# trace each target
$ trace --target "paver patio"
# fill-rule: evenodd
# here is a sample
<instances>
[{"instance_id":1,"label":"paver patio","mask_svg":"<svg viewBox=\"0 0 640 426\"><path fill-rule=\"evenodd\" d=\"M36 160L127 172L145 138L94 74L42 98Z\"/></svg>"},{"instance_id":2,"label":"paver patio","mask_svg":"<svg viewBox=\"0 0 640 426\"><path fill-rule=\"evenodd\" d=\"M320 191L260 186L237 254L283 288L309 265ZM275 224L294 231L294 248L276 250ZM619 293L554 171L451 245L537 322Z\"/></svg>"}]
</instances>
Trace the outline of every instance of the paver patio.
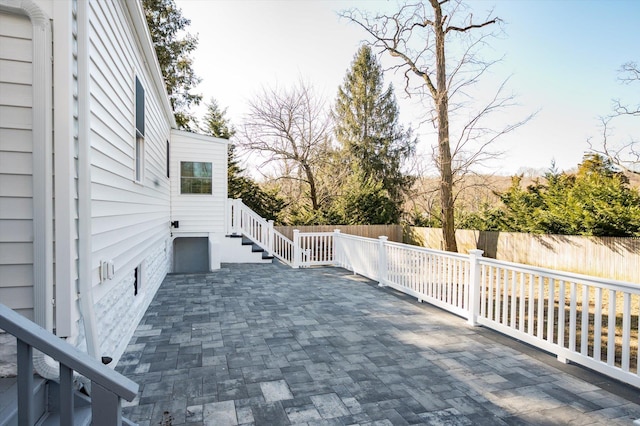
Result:
<instances>
[{"instance_id":1,"label":"paver patio","mask_svg":"<svg viewBox=\"0 0 640 426\"><path fill-rule=\"evenodd\" d=\"M552 358L533 357L518 349L520 344L503 344L486 329L469 327L464 320L337 268L291 269L281 265L244 265L228 265L210 274L169 275L163 283L116 369L140 384L140 393L133 403L125 403L124 416L143 425L232 425L241 424L274 425L286 424L333 425L364 424L387 425L422 424L473 425L535 424L539 425L582 424L629 424L640 417L640 391L628 388L627 398L613 394L594 384L599 376L586 372L587 381L570 374Z\"/></svg>"}]
</instances>

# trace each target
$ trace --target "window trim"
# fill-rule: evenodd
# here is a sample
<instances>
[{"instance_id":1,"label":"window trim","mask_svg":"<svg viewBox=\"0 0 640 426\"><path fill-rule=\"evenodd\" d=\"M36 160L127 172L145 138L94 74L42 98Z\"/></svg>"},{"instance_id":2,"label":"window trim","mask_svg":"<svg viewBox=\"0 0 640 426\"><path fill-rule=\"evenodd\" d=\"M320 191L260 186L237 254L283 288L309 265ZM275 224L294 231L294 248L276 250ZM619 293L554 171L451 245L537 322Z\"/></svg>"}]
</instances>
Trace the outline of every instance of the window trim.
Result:
<instances>
[{"instance_id":1,"label":"window trim","mask_svg":"<svg viewBox=\"0 0 640 426\"><path fill-rule=\"evenodd\" d=\"M181 195L194 195L198 196L202 195L209 196L213 195L213 163L210 161L180 161L179 174L180 172L179 181L179 189ZM210 175L208 179L210 182L210 192L183 192L183 180L186 176L183 176L183 164L190 163L196 164L196 163L209 165ZM189 176L185 178L198 179L207 179L207 177Z\"/></svg>"}]
</instances>

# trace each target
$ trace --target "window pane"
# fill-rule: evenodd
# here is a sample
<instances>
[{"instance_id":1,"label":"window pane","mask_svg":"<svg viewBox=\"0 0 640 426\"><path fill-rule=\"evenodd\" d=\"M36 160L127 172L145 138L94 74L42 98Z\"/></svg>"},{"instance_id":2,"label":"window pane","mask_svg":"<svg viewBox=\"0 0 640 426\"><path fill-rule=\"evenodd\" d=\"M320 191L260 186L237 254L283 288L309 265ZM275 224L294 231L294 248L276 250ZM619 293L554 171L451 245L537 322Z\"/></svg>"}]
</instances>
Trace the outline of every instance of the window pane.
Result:
<instances>
[{"instance_id":1,"label":"window pane","mask_svg":"<svg viewBox=\"0 0 640 426\"><path fill-rule=\"evenodd\" d=\"M212 194L212 163L208 162L181 162L181 193L186 194Z\"/></svg>"}]
</instances>

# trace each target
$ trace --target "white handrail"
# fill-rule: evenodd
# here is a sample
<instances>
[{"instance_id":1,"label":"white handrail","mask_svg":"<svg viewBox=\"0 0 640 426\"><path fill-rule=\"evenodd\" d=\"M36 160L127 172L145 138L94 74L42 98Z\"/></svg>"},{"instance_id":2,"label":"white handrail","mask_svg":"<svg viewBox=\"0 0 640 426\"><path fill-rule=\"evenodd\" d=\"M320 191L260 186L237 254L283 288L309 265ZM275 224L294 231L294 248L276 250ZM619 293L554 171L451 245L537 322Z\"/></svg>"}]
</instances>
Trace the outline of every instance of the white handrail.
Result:
<instances>
[{"instance_id":1,"label":"white handrail","mask_svg":"<svg viewBox=\"0 0 640 426\"><path fill-rule=\"evenodd\" d=\"M229 220L228 229L235 234L244 235L270 254L290 266L295 266L296 247L293 242L281 233L274 229L273 221L268 221L257 214L248 207L242 203L242 199L229 199Z\"/></svg>"}]
</instances>

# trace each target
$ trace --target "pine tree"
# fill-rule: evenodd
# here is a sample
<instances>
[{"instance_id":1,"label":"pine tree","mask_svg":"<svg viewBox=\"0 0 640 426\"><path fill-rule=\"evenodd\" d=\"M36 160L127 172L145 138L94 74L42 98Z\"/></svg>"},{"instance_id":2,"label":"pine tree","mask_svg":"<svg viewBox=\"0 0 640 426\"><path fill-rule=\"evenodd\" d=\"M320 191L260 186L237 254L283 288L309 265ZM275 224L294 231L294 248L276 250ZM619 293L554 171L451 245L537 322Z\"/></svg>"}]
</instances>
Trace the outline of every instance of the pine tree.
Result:
<instances>
[{"instance_id":1,"label":"pine tree","mask_svg":"<svg viewBox=\"0 0 640 426\"><path fill-rule=\"evenodd\" d=\"M235 128L226 117L227 108L223 109L220 108L216 99L211 98L210 103L206 104L207 110L203 119L204 125L203 132L212 136L225 139L229 139L234 136L236 132Z\"/></svg>"},{"instance_id":2,"label":"pine tree","mask_svg":"<svg viewBox=\"0 0 640 426\"><path fill-rule=\"evenodd\" d=\"M162 72L165 84L178 128L194 131L197 127L195 116L188 111L192 104L198 105L203 96L191 92L200 82L193 69L190 53L197 48L198 41L197 37L185 32L191 21L182 16L182 12L176 5L174 0L143 0L143 7L158 61Z\"/></svg>"},{"instance_id":3,"label":"pine tree","mask_svg":"<svg viewBox=\"0 0 640 426\"><path fill-rule=\"evenodd\" d=\"M335 131L337 139L341 144L345 155L349 159L353 172L362 176L363 182L370 179L381 183L382 189L386 191L390 200L395 203L397 212L402 212L403 193L412 184L412 178L402 173L402 164L413 153L415 145L411 130L405 130L399 123L399 113L392 85L384 89L383 78L381 67L369 46L363 45L355 56L350 69L346 74L343 85L339 87L334 112L336 123Z\"/></svg>"}]
</instances>

